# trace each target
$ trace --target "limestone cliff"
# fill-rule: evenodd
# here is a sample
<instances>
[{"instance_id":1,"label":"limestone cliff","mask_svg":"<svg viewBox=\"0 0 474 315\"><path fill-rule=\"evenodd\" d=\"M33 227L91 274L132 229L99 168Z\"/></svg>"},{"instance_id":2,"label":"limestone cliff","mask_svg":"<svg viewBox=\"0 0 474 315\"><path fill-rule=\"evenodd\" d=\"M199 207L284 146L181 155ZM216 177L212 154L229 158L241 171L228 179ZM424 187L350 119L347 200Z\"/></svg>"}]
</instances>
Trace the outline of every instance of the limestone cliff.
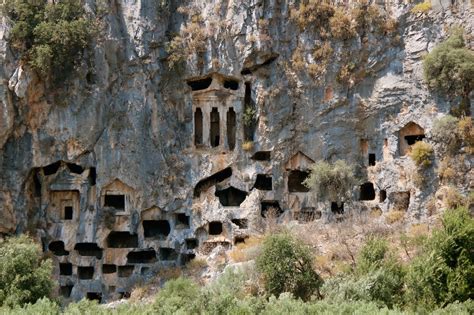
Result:
<instances>
[{"instance_id":1,"label":"limestone cliff","mask_svg":"<svg viewBox=\"0 0 474 315\"><path fill-rule=\"evenodd\" d=\"M426 87L422 77L422 56L445 37L449 27L460 24L469 35L468 46L473 47L474 14L471 2L437 0L428 13L411 13L412 4L401 2L378 2L373 5L380 11L358 34L345 40L323 37L313 21L308 25L294 17L300 1L290 0L201 1L85 0L86 10L100 21L101 33L91 45L74 75L59 86L51 86L18 60L7 40L11 23L3 16L0 31L0 75L3 80L0 90L0 234L32 233L53 256L62 294L73 299L101 297L105 301L126 294L134 283L150 276L159 269L185 263L197 255L208 255L217 249L228 249L252 234L263 232L269 211L281 222L343 219L344 215L377 210L384 214L394 209L404 211L407 219L415 222L430 216L426 206L443 187L434 170L439 163L438 156L422 187L415 182L416 167L406 153L412 143L422 138L428 141L433 121L449 112L449 102ZM355 165L361 186L355 187L352 200L342 204L317 201L302 183L313 161L343 159ZM472 155L467 155L458 174L457 188L466 194L474 184ZM375 23L385 23L390 18L393 23L380 31Z\"/></svg>"}]
</instances>

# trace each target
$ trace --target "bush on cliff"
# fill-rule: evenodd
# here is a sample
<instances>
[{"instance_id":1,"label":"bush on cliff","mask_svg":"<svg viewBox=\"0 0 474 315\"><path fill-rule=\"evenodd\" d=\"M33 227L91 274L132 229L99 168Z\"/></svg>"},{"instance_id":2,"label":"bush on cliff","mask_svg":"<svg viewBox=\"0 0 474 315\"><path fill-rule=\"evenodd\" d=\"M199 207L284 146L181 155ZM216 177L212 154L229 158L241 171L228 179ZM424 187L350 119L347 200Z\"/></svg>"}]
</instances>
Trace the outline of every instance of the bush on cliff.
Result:
<instances>
[{"instance_id":1,"label":"bush on cliff","mask_svg":"<svg viewBox=\"0 0 474 315\"><path fill-rule=\"evenodd\" d=\"M54 285L51 277L52 269L52 265L50 260L42 260L40 247L27 236L23 235L19 237L12 237L0 242L0 305L14 306L15 305L23 305L27 303L34 303L40 298L49 296Z\"/></svg>"},{"instance_id":2,"label":"bush on cliff","mask_svg":"<svg viewBox=\"0 0 474 315\"><path fill-rule=\"evenodd\" d=\"M6 0L2 7L4 13L10 18L13 23L10 34L9 42L15 50L19 53L22 60L45 77L52 76L56 83L63 79L72 71L75 65L80 59L81 53L87 46L95 33L95 29L91 19L87 17L81 0L63 0L54 2L43 0Z\"/></svg>"}]
</instances>

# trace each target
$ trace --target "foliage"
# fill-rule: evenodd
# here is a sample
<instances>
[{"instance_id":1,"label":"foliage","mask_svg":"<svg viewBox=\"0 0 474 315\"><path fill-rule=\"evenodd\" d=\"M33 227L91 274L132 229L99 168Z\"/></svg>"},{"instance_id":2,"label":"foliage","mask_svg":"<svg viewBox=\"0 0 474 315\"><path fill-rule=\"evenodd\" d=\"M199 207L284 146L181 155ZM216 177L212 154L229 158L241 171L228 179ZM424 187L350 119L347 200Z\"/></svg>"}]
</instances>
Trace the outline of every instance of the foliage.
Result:
<instances>
[{"instance_id":1,"label":"foliage","mask_svg":"<svg viewBox=\"0 0 474 315\"><path fill-rule=\"evenodd\" d=\"M338 160L333 165L325 161L318 161L311 166L311 172L309 177L303 183L317 195L319 199L323 199L323 198L332 202L336 202L343 201L351 197L351 191L356 182L353 171L353 167L342 160Z\"/></svg>"},{"instance_id":2,"label":"foliage","mask_svg":"<svg viewBox=\"0 0 474 315\"><path fill-rule=\"evenodd\" d=\"M431 163L431 159L433 155L433 148L430 144L423 141L418 141L412 146L410 154L411 159L414 161L417 166L427 167L432 164Z\"/></svg>"},{"instance_id":3,"label":"foliage","mask_svg":"<svg viewBox=\"0 0 474 315\"><path fill-rule=\"evenodd\" d=\"M62 80L67 74L71 72L81 56L81 52L85 49L95 33L95 28L90 18L87 17L81 1L75 0L65 0L53 2L41 0L37 1L23 0L7 0L3 8L4 12L9 16L13 23L9 40L12 45L20 54L23 60L42 75L46 77L52 75L56 81Z\"/></svg>"},{"instance_id":4,"label":"foliage","mask_svg":"<svg viewBox=\"0 0 474 315\"><path fill-rule=\"evenodd\" d=\"M194 301L200 296L199 287L190 280L183 278L178 278L167 282L162 290L159 291L154 304L154 308L157 314L174 314L178 313L182 314L193 313L197 306L190 302Z\"/></svg>"},{"instance_id":5,"label":"foliage","mask_svg":"<svg viewBox=\"0 0 474 315\"><path fill-rule=\"evenodd\" d=\"M458 131L458 119L450 115L446 115L441 118L434 121L432 131L432 138L442 147L443 151L450 153L454 153L459 146L460 135Z\"/></svg>"},{"instance_id":6,"label":"foliage","mask_svg":"<svg viewBox=\"0 0 474 315\"><path fill-rule=\"evenodd\" d=\"M293 8L291 11L291 19L296 22L299 27L301 31L311 28L311 30L319 31L323 37L326 29L329 24L329 20L335 14L335 10L333 6L325 1L317 0L309 0L307 1L301 2L298 8Z\"/></svg>"},{"instance_id":7,"label":"foliage","mask_svg":"<svg viewBox=\"0 0 474 315\"><path fill-rule=\"evenodd\" d=\"M468 114L470 105L469 93L474 89L474 52L465 47L463 35L461 30L456 29L447 40L437 46L425 57L423 65L425 79L431 89L436 89L445 94L452 97L461 97L461 102L459 110L462 114Z\"/></svg>"},{"instance_id":8,"label":"foliage","mask_svg":"<svg viewBox=\"0 0 474 315\"><path fill-rule=\"evenodd\" d=\"M10 306L19 305L36 302L40 298L49 296L53 287L53 280L51 279L52 265L50 260L41 261L41 251L38 245L33 242L33 240L24 235L17 237L12 237L0 242L0 305L6 305Z\"/></svg>"},{"instance_id":9,"label":"foliage","mask_svg":"<svg viewBox=\"0 0 474 315\"><path fill-rule=\"evenodd\" d=\"M253 149L254 143L253 141L245 141L242 145L242 149L245 151L251 151Z\"/></svg>"},{"instance_id":10,"label":"foliage","mask_svg":"<svg viewBox=\"0 0 474 315\"><path fill-rule=\"evenodd\" d=\"M314 294L319 295L319 288L322 284L322 280L318 274L314 271L312 264L312 256L308 248L298 240L286 233L267 236L264 241L262 252L257 258L257 270L263 274L266 289L269 294L279 295L284 292L289 292L300 298L307 300Z\"/></svg>"},{"instance_id":11,"label":"foliage","mask_svg":"<svg viewBox=\"0 0 474 315\"><path fill-rule=\"evenodd\" d=\"M329 20L331 34L334 38L344 40L353 39L356 35L356 33L352 26L350 16L345 13L343 9L337 8L334 14Z\"/></svg>"},{"instance_id":12,"label":"foliage","mask_svg":"<svg viewBox=\"0 0 474 315\"><path fill-rule=\"evenodd\" d=\"M467 150L469 154L474 154L474 128L473 124L472 117L463 117L459 120L458 125L458 132L460 135L468 150Z\"/></svg>"},{"instance_id":13,"label":"foliage","mask_svg":"<svg viewBox=\"0 0 474 315\"><path fill-rule=\"evenodd\" d=\"M256 119L256 113L257 113L255 108L251 106L247 106L249 107L246 107L244 112L243 115L243 122L244 126L248 127L255 123Z\"/></svg>"},{"instance_id":14,"label":"foliage","mask_svg":"<svg viewBox=\"0 0 474 315\"><path fill-rule=\"evenodd\" d=\"M426 13L431 10L432 6L431 2L429 1L425 1L415 5L411 10L411 13L417 14L418 13Z\"/></svg>"},{"instance_id":15,"label":"foliage","mask_svg":"<svg viewBox=\"0 0 474 315\"><path fill-rule=\"evenodd\" d=\"M474 299L474 255L472 251L474 247L474 220L467 209L459 208L455 210L447 210L443 216L442 223L442 229L436 230L424 245L423 254L416 258L409 267L406 282L407 291L406 298L409 305L421 305L429 309L442 306L457 301L465 301Z\"/></svg>"},{"instance_id":16,"label":"foliage","mask_svg":"<svg viewBox=\"0 0 474 315\"><path fill-rule=\"evenodd\" d=\"M29 303L22 306L16 305L15 307L11 308L4 307L0 307L0 314L19 315L35 315L39 314L43 315L54 315L59 314L60 309L58 304L44 297L35 302L34 304Z\"/></svg>"}]
</instances>

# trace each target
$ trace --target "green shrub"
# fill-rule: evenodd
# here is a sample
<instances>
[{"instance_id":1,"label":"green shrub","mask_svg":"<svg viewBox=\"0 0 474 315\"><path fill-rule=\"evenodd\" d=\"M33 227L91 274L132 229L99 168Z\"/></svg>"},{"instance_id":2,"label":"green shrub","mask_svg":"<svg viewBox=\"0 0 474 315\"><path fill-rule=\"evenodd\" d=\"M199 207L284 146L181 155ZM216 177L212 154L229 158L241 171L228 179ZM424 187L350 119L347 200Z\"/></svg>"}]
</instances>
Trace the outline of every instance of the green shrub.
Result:
<instances>
[{"instance_id":1,"label":"green shrub","mask_svg":"<svg viewBox=\"0 0 474 315\"><path fill-rule=\"evenodd\" d=\"M418 141L412 146L410 154L411 159L414 161L417 166L427 167L431 165L431 161L433 154L433 148L430 144L423 141Z\"/></svg>"},{"instance_id":2,"label":"green shrub","mask_svg":"<svg viewBox=\"0 0 474 315\"><path fill-rule=\"evenodd\" d=\"M27 303L33 303L43 297L48 297L51 293L54 284L51 278L52 269L52 265L50 260L41 261L41 251L39 246L26 236L23 235L19 237L12 237L0 242L0 305L14 306L19 305L21 306Z\"/></svg>"},{"instance_id":3,"label":"green shrub","mask_svg":"<svg viewBox=\"0 0 474 315\"><path fill-rule=\"evenodd\" d=\"M320 200L324 198L333 202L343 201L351 197L351 191L356 182L353 171L353 167L342 160L338 160L333 165L325 161L321 161L317 162L311 166L311 172L309 177L303 183L314 192Z\"/></svg>"},{"instance_id":4,"label":"green shrub","mask_svg":"<svg viewBox=\"0 0 474 315\"><path fill-rule=\"evenodd\" d=\"M163 288L159 292L154 303L154 308L157 314L173 314L180 313L180 314L195 313L197 306L193 302L197 300L200 294L199 287L189 279L181 278L167 281Z\"/></svg>"},{"instance_id":5,"label":"green shrub","mask_svg":"<svg viewBox=\"0 0 474 315\"><path fill-rule=\"evenodd\" d=\"M458 112L461 114L469 114L470 104L470 100L469 95L474 87L474 52L465 47L462 31L458 29L454 31L448 39L437 46L424 58L423 66L425 79L431 88L436 89L445 94L452 97L460 97L461 101Z\"/></svg>"},{"instance_id":6,"label":"green shrub","mask_svg":"<svg viewBox=\"0 0 474 315\"><path fill-rule=\"evenodd\" d=\"M28 303L28 304L22 306L22 307L18 305L12 308L4 307L5 308L0 307L0 314L19 315L39 315L37 314L46 315L55 315L60 314L60 309L59 305L46 298L41 298L33 304Z\"/></svg>"},{"instance_id":7,"label":"green shrub","mask_svg":"<svg viewBox=\"0 0 474 315\"><path fill-rule=\"evenodd\" d=\"M32 1L28 0L7 0L3 7L3 11L9 16L13 23L9 40L12 45L20 54L23 60L45 77L52 76L57 83L73 70L74 66L79 60L82 52L87 46L95 33L95 28L90 18L87 17L81 1L77 0L63 0L54 2L43 0Z\"/></svg>"},{"instance_id":8,"label":"green shrub","mask_svg":"<svg viewBox=\"0 0 474 315\"><path fill-rule=\"evenodd\" d=\"M307 300L314 294L319 295L319 289L322 284L322 280L318 274L314 271L312 264L312 256L308 248L298 240L288 234L284 233L267 236L264 241L262 253L256 258L257 270L263 274L266 289L268 293L278 296L284 292L289 292L300 298Z\"/></svg>"},{"instance_id":9,"label":"green shrub","mask_svg":"<svg viewBox=\"0 0 474 315\"><path fill-rule=\"evenodd\" d=\"M432 133L432 137L442 148L443 152L454 153L458 149L460 142L461 137L458 131L458 119L450 115L446 115L439 119L435 120L431 133Z\"/></svg>"},{"instance_id":10,"label":"green shrub","mask_svg":"<svg viewBox=\"0 0 474 315\"><path fill-rule=\"evenodd\" d=\"M429 238L423 247L423 253L410 264L406 279L407 292L406 297L408 305L421 305L428 309L433 309L457 301L461 302L474 299L474 255L472 251L474 247L474 220L467 209L459 208L455 210L447 210L443 216L441 229L434 231L433 236Z\"/></svg>"},{"instance_id":11,"label":"green shrub","mask_svg":"<svg viewBox=\"0 0 474 315\"><path fill-rule=\"evenodd\" d=\"M343 40L347 40L355 37L357 34L352 27L351 18L343 9L339 8L335 10L334 16L330 18L329 22L331 34L334 38Z\"/></svg>"}]
</instances>

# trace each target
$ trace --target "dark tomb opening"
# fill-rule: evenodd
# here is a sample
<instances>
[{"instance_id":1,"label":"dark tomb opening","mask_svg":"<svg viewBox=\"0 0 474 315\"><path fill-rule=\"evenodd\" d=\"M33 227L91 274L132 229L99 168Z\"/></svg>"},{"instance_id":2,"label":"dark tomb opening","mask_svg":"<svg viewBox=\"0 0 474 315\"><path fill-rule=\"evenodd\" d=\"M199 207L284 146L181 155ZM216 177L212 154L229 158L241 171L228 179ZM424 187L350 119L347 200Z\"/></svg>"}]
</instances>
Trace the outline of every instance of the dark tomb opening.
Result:
<instances>
[{"instance_id":1,"label":"dark tomb opening","mask_svg":"<svg viewBox=\"0 0 474 315\"><path fill-rule=\"evenodd\" d=\"M193 195L195 199L196 198L199 197L201 193L209 188L214 185L225 180L226 179L232 176L232 168L228 167L198 182L195 187Z\"/></svg>"},{"instance_id":2,"label":"dark tomb opening","mask_svg":"<svg viewBox=\"0 0 474 315\"><path fill-rule=\"evenodd\" d=\"M236 236L234 239L234 245L236 245L240 244L245 243L245 240L249 237L245 236Z\"/></svg>"},{"instance_id":3,"label":"dark tomb opening","mask_svg":"<svg viewBox=\"0 0 474 315\"><path fill-rule=\"evenodd\" d=\"M188 263L196 257L196 255L194 254L182 254L181 257L181 264L184 265Z\"/></svg>"},{"instance_id":4,"label":"dark tomb opening","mask_svg":"<svg viewBox=\"0 0 474 315\"><path fill-rule=\"evenodd\" d=\"M65 250L64 245L65 244L61 241L54 241L49 244L48 248L54 255L58 256L62 256L69 255L69 252Z\"/></svg>"},{"instance_id":5,"label":"dark tomb opening","mask_svg":"<svg viewBox=\"0 0 474 315\"><path fill-rule=\"evenodd\" d=\"M194 114L194 128L195 126L194 135L194 143L197 147L197 145L202 145L203 143L203 116L202 111L200 108L196 108L196 110Z\"/></svg>"},{"instance_id":6,"label":"dark tomb opening","mask_svg":"<svg viewBox=\"0 0 474 315\"><path fill-rule=\"evenodd\" d=\"M258 151L254 153L254 155L250 158L257 161L270 161L271 159L271 152L269 151Z\"/></svg>"},{"instance_id":7,"label":"dark tomb opening","mask_svg":"<svg viewBox=\"0 0 474 315\"><path fill-rule=\"evenodd\" d=\"M344 212L344 203L331 202L331 209L332 213L337 214L343 214Z\"/></svg>"},{"instance_id":8,"label":"dark tomb opening","mask_svg":"<svg viewBox=\"0 0 474 315\"><path fill-rule=\"evenodd\" d=\"M248 115L250 119L248 119L244 120L244 140L247 141L253 141L254 139L254 134L256 126L256 119L255 114L253 115ZM251 94L252 92L251 87L251 83L249 82L245 82L244 108L244 113L248 114L249 113L255 113L256 111L255 107L255 103L253 102Z\"/></svg>"},{"instance_id":9,"label":"dark tomb opening","mask_svg":"<svg viewBox=\"0 0 474 315\"><path fill-rule=\"evenodd\" d=\"M262 174L258 174L255 182L254 187L255 188L259 190L265 190L267 191L272 190L272 179L271 175Z\"/></svg>"},{"instance_id":10,"label":"dark tomb opening","mask_svg":"<svg viewBox=\"0 0 474 315\"><path fill-rule=\"evenodd\" d=\"M72 275L72 264L70 263L60 263L59 265L60 275L64 275L67 276Z\"/></svg>"},{"instance_id":11,"label":"dark tomb opening","mask_svg":"<svg viewBox=\"0 0 474 315\"><path fill-rule=\"evenodd\" d=\"M44 175L48 176L49 175L55 174L58 170L61 164L61 161L57 161L57 162L50 164L44 167L43 168Z\"/></svg>"},{"instance_id":12,"label":"dark tomb opening","mask_svg":"<svg viewBox=\"0 0 474 315\"><path fill-rule=\"evenodd\" d=\"M248 228L248 219L232 219L231 222L238 226L240 229L244 229Z\"/></svg>"},{"instance_id":13,"label":"dark tomb opening","mask_svg":"<svg viewBox=\"0 0 474 315\"><path fill-rule=\"evenodd\" d=\"M114 208L118 210L124 210L125 208L125 195L105 195L104 198L104 207L110 207Z\"/></svg>"},{"instance_id":14,"label":"dark tomb opening","mask_svg":"<svg viewBox=\"0 0 474 315\"><path fill-rule=\"evenodd\" d=\"M72 290L74 286L72 285L65 285L60 287L60 295L65 298L69 298L71 294Z\"/></svg>"},{"instance_id":15,"label":"dark tomb opening","mask_svg":"<svg viewBox=\"0 0 474 315\"><path fill-rule=\"evenodd\" d=\"M89 300L94 301L98 301L98 303L101 303L102 299L102 294L97 292L87 292L86 297Z\"/></svg>"},{"instance_id":16,"label":"dark tomb opening","mask_svg":"<svg viewBox=\"0 0 474 315\"><path fill-rule=\"evenodd\" d=\"M170 223L166 220L144 220L143 222L144 236L147 238L151 237L162 238L166 238L169 234L171 230Z\"/></svg>"},{"instance_id":17,"label":"dark tomb opening","mask_svg":"<svg viewBox=\"0 0 474 315\"><path fill-rule=\"evenodd\" d=\"M368 160L369 166L375 166L376 162L376 155L372 153L370 153L368 157Z\"/></svg>"},{"instance_id":18,"label":"dark tomb opening","mask_svg":"<svg viewBox=\"0 0 474 315\"><path fill-rule=\"evenodd\" d=\"M381 203L385 201L387 196L386 190L380 190L379 195L379 202L381 202Z\"/></svg>"},{"instance_id":19,"label":"dark tomb opening","mask_svg":"<svg viewBox=\"0 0 474 315\"><path fill-rule=\"evenodd\" d=\"M117 270L117 266L114 264L103 264L102 267L102 273L105 274L111 274L116 272Z\"/></svg>"},{"instance_id":20,"label":"dark tomb opening","mask_svg":"<svg viewBox=\"0 0 474 315\"><path fill-rule=\"evenodd\" d=\"M209 77L201 79L197 80L189 81L186 83L191 87L192 91L195 91L207 89L211 84L212 82L212 77Z\"/></svg>"},{"instance_id":21,"label":"dark tomb opening","mask_svg":"<svg viewBox=\"0 0 474 315\"><path fill-rule=\"evenodd\" d=\"M235 148L236 136L236 114L233 108L234 107L230 107L227 113L227 117L226 121L227 125L227 138L229 149L229 150L233 150Z\"/></svg>"},{"instance_id":22,"label":"dark tomb opening","mask_svg":"<svg viewBox=\"0 0 474 315\"><path fill-rule=\"evenodd\" d=\"M38 171L37 168L34 172L33 176L34 188L34 193L35 197L41 197L41 192L42 188L41 181L39 176L40 176Z\"/></svg>"},{"instance_id":23,"label":"dark tomb opening","mask_svg":"<svg viewBox=\"0 0 474 315\"><path fill-rule=\"evenodd\" d=\"M289 172L288 179L288 190L290 193L293 192L308 192L309 188L304 185L303 182L308 178L309 174L309 173L305 171L296 170L292 170Z\"/></svg>"},{"instance_id":24,"label":"dark tomb opening","mask_svg":"<svg viewBox=\"0 0 474 315\"><path fill-rule=\"evenodd\" d=\"M247 193L238 189L233 187L230 187L223 190L217 191L216 190L215 194L219 199L220 202L222 206L234 206L238 207L245 200L247 196Z\"/></svg>"},{"instance_id":25,"label":"dark tomb opening","mask_svg":"<svg viewBox=\"0 0 474 315\"><path fill-rule=\"evenodd\" d=\"M135 234L131 234L128 232L123 232L111 231L107 239L107 241L108 247L113 248L133 248L138 247L138 236Z\"/></svg>"},{"instance_id":26,"label":"dark tomb opening","mask_svg":"<svg viewBox=\"0 0 474 315\"><path fill-rule=\"evenodd\" d=\"M224 88L234 90L238 90L239 86L239 85L238 81L229 79L225 79L223 84Z\"/></svg>"},{"instance_id":27,"label":"dark tomb opening","mask_svg":"<svg viewBox=\"0 0 474 315\"><path fill-rule=\"evenodd\" d=\"M215 147L219 146L220 140L220 116L217 108L213 107L211 112L210 115L210 135L211 147Z\"/></svg>"},{"instance_id":28,"label":"dark tomb opening","mask_svg":"<svg viewBox=\"0 0 474 315\"><path fill-rule=\"evenodd\" d=\"M94 256L98 259L102 259L102 249L98 247L99 246L95 243L76 243L74 250L78 251L79 255L84 256Z\"/></svg>"},{"instance_id":29,"label":"dark tomb opening","mask_svg":"<svg viewBox=\"0 0 474 315\"><path fill-rule=\"evenodd\" d=\"M221 234L223 230L223 226L221 222L217 221L211 221L213 222L209 222L209 235L219 235Z\"/></svg>"},{"instance_id":30,"label":"dark tomb opening","mask_svg":"<svg viewBox=\"0 0 474 315\"><path fill-rule=\"evenodd\" d=\"M425 137L425 135L409 135L404 137L408 145L412 145L419 141L422 141Z\"/></svg>"},{"instance_id":31,"label":"dark tomb opening","mask_svg":"<svg viewBox=\"0 0 474 315\"><path fill-rule=\"evenodd\" d=\"M96 169L95 167L91 167L89 171L89 183L91 186L95 186L96 184L96 178L97 176Z\"/></svg>"},{"instance_id":32,"label":"dark tomb opening","mask_svg":"<svg viewBox=\"0 0 474 315\"><path fill-rule=\"evenodd\" d=\"M283 212L283 211L280 206L278 201L274 201L271 200L267 201L262 201L261 204L261 216L265 218L272 217L279 217Z\"/></svg>"},{"instance_id":33,"label":"dark tomb opening","mask_svg":"<svg viewBox=\"0 0 474 315\"><path fill-rule=\"evenodd\" d=\"M67 167L71 173L80 174L84 171L84 168L79 165L71 163L66 163Z\"/></svg>"},{"instance_id":34,"label":"dark tomb opening","mask_svg":"<svg viewBox=\"0 0 474 315\"><path fill-rule=\"evenodd\" d=\"M134 268L134 266L132 265L126 265L122 266L118 266L118 277L120 277L124 278L129 277L133 274Z\"/></svg>"},{"instance_id":35,"label":"dark tomb opening","mask_svg":"<svg viewBox=\"0 0 474 315\"><path fill-rule=\"evenodd\" d=\"M370 182L369 182L361 185L360 186L360 197L359 199L363 201L366 200L374 200L375 198L375 192L373 184Z\"/></svg>"},{"instance_id":36,"label":"dark tomb opening","mask_svg":"<svg viewBox=\"0 0 474 315\"><path fill-rule=\"evenodd\" d=\"M72 220L73 218L73 207L71 206L67 206L65 207L64 208L64 220Z\"/></svg>"},{"instance_id":37,"label":"dark tomb opening","mask_svg":"<svg viewBox=\"0 0 474 315\"><path fill-rule=\"evenodd\" d=\"M179 226L183 226L186 228L188 228L190 224L190 217L187 215L183 213L179 213L177 214L176 215L176 225Z\"/></svg>"},{"instance_id":38,"label":"dark tomb opening","mask_svg":"<svg viewBox=\"0 0 474 315\"><path fill-rule=\"evenodd\" d=\"M167 248L161 247L163 248L159 248L159 252L160 260L165 261L170 261L175 260L177 259L177 255L176 251L172 248Z\"/></svg>"},{"instance_id":39,"label":"dark tomb opening","mask_svg":"<svg viewBox=\"0 0 474 315\"><path fill-rule=\"evenodd\" d=\"M80 266L78 267L77 268L78 278L82 280L89 280L93 278L94 272L94 267L90 266Z\"/></svg>"},{"instance_id":40,"label":"dark tomb opening","mask_svg":"<svg viewBox=\"0 0 474 315\"><path fill-rule=\"evenodd\" d=\"M193 239L195 238L191 239L186 239L185 241L187 250L188 249L194 249L198 247L198 243L197 239Z\"/></svg>"},{"instance_id":41,"label":"dark tomb opening","mask_svg":"<svg viewBox=\"0 0 474 315\"><path fill-rule=\"evenodd\" d=\"M152 263L156 262L156 254L155 250L151 249L146 250L134 251L128 253L127 256L127 264L145 264Z\"/></svg>"},{"instance_id":42,"label":"dark tomb opening","mask_svg":"<svg viewBox=\"0 0 474 315\"><path fill-rule=\"evenodd\" d=\"M124 292L118 292L119 294L119 299L129 299L131 297L131 293L126 291L122 291Z\"/></svg>"}]
</instances>

